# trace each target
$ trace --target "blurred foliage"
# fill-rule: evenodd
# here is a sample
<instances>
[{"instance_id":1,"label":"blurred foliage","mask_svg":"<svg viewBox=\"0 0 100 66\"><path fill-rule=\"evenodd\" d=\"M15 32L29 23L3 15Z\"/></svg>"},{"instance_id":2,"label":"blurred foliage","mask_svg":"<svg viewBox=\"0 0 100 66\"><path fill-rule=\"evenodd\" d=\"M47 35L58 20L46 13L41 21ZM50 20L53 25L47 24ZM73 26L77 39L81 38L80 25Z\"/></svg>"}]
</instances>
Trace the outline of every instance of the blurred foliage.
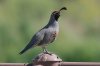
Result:
<instances>
[{"instance_id":1,"label":"blurred foliage","mask_svg":"<svg viewBox=\"0 0 100 66\"><path fill-rule=\"evenodd\" d=\"M37 47L26 52L25 54L21 55L18 54L26 45L30 40L34 34L35 33L42 27L47 24L50 17L50 15L54 10L58 10L60 8L64 6L68 8L68 10L61 13L61 16L59 20L60 26L60 30L59 35L56 41L50 45L49 44L48 50L53 52L60 56L64 61L100 61L100 0L0 0L0 62L30 62L32 58L36 57L35 56L41 52L41 48Z\"/></svg>"}]
</instances>

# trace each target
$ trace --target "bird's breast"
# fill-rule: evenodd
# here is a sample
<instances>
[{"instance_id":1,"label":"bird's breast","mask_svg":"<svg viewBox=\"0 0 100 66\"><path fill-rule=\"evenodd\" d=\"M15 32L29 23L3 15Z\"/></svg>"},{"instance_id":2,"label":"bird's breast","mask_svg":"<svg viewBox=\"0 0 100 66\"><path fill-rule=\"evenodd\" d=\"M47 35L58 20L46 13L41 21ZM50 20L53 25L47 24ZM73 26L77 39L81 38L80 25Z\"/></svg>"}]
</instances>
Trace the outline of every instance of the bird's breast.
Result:
<instances>
[{"instance_id":1,"label":"bird's breast","mask_svg":"<svg viewBox=\"0 0 100 66\"><path fill-rule=\"evenodd\" d=\"M47 32L48 34L48 38L46 39L48 39L50 43L54 41L57 36L59 32L59 26L58 21L57 23L49 27Z\"/></svg>"},{"instance_id":2,"label":"bird's breast","mask_svg":"<svg viewBox=\"0 0 100 66\"><path fill-rule=\"evenodd\" d=\"M50 32L54 34L58 35L59 30L59 26L58 22L55 22L48 28L49 32Z\"/></svg>"},{"instance_id":3,"label":"bird's breast","mask_svg":"<svg viewBox=\"0 0 100 66\"><path fill-rule=\"evenodd\" d=\"M45 29L44 37L42 41L41 41L39 45L44 45L42 44L46 45L53 42L56 38L58 34L59 30L59 24L57 23L54 24Z\"/></svg>"}]
</instances>

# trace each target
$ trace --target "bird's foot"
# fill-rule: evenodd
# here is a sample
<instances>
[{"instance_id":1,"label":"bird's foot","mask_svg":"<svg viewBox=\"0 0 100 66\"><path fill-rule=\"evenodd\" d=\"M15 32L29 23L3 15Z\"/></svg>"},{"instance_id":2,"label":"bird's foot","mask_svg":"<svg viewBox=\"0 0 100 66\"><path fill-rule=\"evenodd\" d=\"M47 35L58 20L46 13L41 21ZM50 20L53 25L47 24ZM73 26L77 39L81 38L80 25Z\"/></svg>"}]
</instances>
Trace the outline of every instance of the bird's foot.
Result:
<instances>
[{"instance_id":1,"label":"bird's foot","mask_svg":"<svg viewBox=\"0 0 100 66\"><path fill-rule=\"evenodd\" d=\"M43 49L43 53L46 54L52 55L54 53L50 53L44 46Z\"/></svg>"},{"instance_id":2,"label":"bird's foot","mask_svg":"<svg viewBox=\"0 0 100 66\"><path fill-rule=\"evenodd\" d=\"M52 55L53 53L46 51L42 53Z\"/></svg>"}]
</instances>

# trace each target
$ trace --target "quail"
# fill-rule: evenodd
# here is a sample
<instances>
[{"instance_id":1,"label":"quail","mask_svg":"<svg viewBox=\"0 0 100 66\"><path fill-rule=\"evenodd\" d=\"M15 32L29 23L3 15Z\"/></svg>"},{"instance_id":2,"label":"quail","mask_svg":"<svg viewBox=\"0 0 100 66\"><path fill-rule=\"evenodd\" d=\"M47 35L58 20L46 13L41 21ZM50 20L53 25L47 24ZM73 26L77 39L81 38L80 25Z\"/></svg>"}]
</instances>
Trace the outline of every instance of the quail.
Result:
<instances>
[{"instance_id":1,"label":"quail","mask_svg":"<svg viewBox=\"0 0 100 66\"><path fill-rule=\"evenodd\" d=\"M25 45L27 46L18 54L22 54L31 48L33 48L37 46L41 46L43 49L44 54L45 53L49 53L46 48L47 45L53 42L56 38L58 34L59 30L58 18L60 17L60 12L63 10L67 10L67 8L66 7L62 7L60 10L56 11L55 11L52 13L49 21L48 24L41 29L33 36L31 40L28 44L29 45Z\"/></svg>"}]
</instances>

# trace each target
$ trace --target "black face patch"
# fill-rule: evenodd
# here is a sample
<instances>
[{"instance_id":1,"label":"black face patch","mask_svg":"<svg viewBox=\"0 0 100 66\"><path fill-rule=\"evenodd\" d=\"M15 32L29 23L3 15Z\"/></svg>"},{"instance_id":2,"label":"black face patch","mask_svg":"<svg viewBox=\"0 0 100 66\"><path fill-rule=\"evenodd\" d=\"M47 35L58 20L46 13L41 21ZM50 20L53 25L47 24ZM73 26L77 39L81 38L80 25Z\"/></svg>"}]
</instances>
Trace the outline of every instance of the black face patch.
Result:
<instances>
[{"instance_id":1,"label":"black face patch","mask_svg":"<svg viewBox=\"0 0 100 66\"><path fill-rule=\"evenodd\" d=\"M55 20L58 21L58 19L60 15L57 13L54 15Z\"/></svg>"},{"instance_id":2,"label":"black face patch","mask_svg":"<svg viewBox=\"0 0 100 66\"><path fill-rule=\"evenodd\" d=\"M52 14L52 15L55 19L57 22L60 15L60 12L56 11L55 10Z\"/></svg>"}]
</instances>

